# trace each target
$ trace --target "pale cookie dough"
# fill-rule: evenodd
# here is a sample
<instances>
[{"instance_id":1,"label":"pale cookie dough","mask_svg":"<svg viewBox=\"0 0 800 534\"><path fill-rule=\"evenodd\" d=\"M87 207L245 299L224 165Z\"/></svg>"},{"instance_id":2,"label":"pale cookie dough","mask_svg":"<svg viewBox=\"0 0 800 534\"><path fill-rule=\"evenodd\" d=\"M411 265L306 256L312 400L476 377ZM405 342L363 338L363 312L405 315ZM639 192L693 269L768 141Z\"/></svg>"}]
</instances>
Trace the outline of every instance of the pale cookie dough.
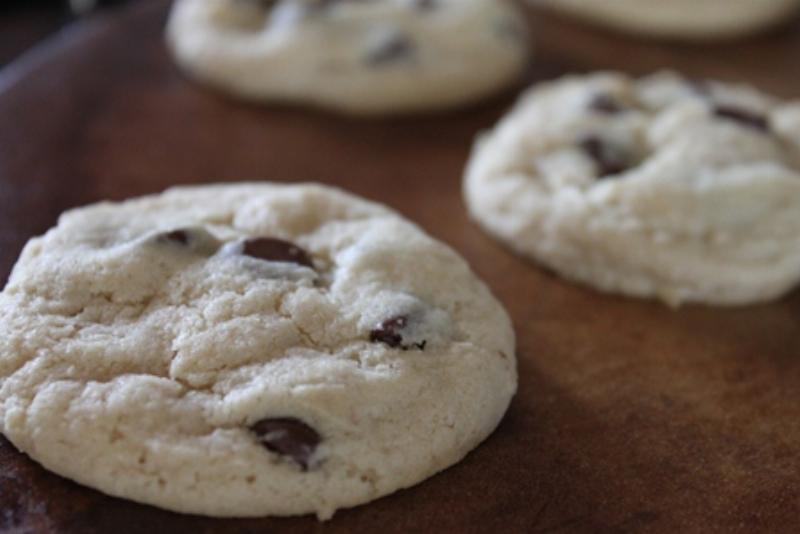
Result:
<instances>
[{"instance_id":1,"label":"pale cookie dough","mask_svg":"<svg viewBox=\"0 0 800 534\"><path fill-rule=\"evenodd\" d=\"M27 244L0 298L0 429L17 447L52 471L107 493L176 511L217 516L288 515L314 513L325 520L337 509L363 503L417 483L460 460L491 433L503 415L516 388L514 336L507 313L455 252L386 208L331 188L313 185L243 184L180 188L123 203L102 203L64 213L55 229Z\"/></svg>"},{"instance_id":2,"label":"pale cookie dough","mask_svg":"<svg viewBox=\"0 0 800 534\"><path fill-rule=\"evenodd\" d=\"M177 62L192 76L234 94L251 99L303 103L355 114L386 114L447 108L472 102L512 83L526 66L529 55L528 31L522 13L507 0L176 0L170 19L167 36Z\"/></svg>"},{"instance_id":3,"label":"pale cookie dough","mask_svg":"<svg viewBox=\"0 0 800 534\"><path fill-rule=\"evenodd\" d=\"M604 73L569 78L533 87L501 123L477 142L465 176L465 197L473 218L519 253L535 258L564 276L606 291L642 297L657 297L674 306L686 301L731 305L771 300L787 293L800 278L800 102L784 103L748 87L714 82L691 82L666 72L637 81L618 74Z\"/></svg>"},{"instance_id":4,"label":"pale cookie dough","mask_svg":"<svg viewBox=\"0 0 800 534\"><path fill-rule=\"evenodd\" d=\"M800 7L800 0L528 0L533 4L540 5L619 30L648 36L692 40L701 40L738 37L759 31L785 20L796 13Z\"/></svg>"}]
</instances>

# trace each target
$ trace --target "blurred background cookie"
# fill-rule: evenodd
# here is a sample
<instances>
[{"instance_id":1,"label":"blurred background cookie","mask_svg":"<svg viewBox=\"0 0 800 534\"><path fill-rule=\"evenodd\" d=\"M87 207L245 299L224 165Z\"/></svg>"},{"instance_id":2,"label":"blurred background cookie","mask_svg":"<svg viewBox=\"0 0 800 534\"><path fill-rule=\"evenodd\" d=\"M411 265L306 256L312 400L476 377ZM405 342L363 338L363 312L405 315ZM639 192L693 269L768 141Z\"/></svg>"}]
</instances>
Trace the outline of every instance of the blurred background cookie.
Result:
<instances>
[{"instance_id":1,"label":"blurred background cookie","mask_svg":"<svg viewBox=\"0 0 800 534\"><path fill-rule=\"evenodd\" d=\"M195 78L242 97L267 101L287 101L325 107L354 114L384 114L453 107L471 102L510 84L522 73L529 55L527 28L522 14L506 0L379 0L375 2L302 0L177 0L172 12L167 34L176 61Z\"/></svg>"},{"instance_id":2,"label":"blurred background cookie","mask_svg":"<svg viewBox=\"0 0 800 534\"><path fill-rule=\"evenodd\" d=\"M715 304L745 304L773 299L787 293L800 279L800 103L785 103L745 86L685 80L668 72L637 80L619 74L605 73L566 78L534 87L494 131L478 140L466 175L465 194L471 214L485 228L521 254L530 256L565 276L601 290L642 297L656 297L674 306L687 301Z\"/></svg>"},{"instance_id":3,"label":"blurred background cookie","mask_svg":"<svg viewBox=\"0 0 800 534\"><path fill-rule=\"evenodd\" d=\"M702 40L739 37L756 32L784 21L800 9L800 1L796 0L527 0L532 4L563 12L582 19L618 30L653 37L692 40Z\"/></svg>"}]
</instances>

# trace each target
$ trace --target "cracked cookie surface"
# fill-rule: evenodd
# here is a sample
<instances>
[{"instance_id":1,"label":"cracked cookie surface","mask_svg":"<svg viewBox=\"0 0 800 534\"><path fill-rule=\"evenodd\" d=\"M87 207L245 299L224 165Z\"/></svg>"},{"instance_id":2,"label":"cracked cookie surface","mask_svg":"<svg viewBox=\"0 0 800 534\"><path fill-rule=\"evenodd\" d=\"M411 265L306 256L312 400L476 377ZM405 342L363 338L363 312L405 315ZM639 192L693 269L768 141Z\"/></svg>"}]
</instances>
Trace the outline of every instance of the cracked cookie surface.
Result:
<instances>
[{"instance_id":1,"label":"cracked cookie surface","mask_svg":"<svg viewBox=\"0 0 800 534\"><path fill-rule=\"evenodd\" d=\"M414 484L460 460L496 427L516 388L514 337L505 311L457 254L390 210L332 188L313 185L240 184L178 188L121 203L102 203L64 213L55 228L27 244L0 298L0 429L17 447L52 471L110 494L182 512L224 516L290 515L312 513L327 519L336 509L360 504Z\"/></svg>"},{"instance_id":2,"label":"cracked cookie surface","mask_svg":"<svg viewBox=\"0 0 800 534\"><path fill-rule=\"evenodd\" d=\"M302 103L357 114L382 114L431 110L467 104L511 84L522 72L529 56L529 40L524 15L508 0L281 0L266 2L253 0L178 0L172 9L167 36L175 59L193 77L239 96L258 100Z\"/></svg>"},{"instance_id":3,"label":"cracked cookie surface","mask_svg":"<svg viewBox=\"0 0 800 534\"><path fill-rule=\"evenodd\" d=\"M615 73L600 73L542 84L529 91L495 129L478 140L465 176L464 193L473 219L516 251L534 258L564 276L606 291L642 297L656 297L674 306L687 301L726 305L744 304L778 298L800 281L800 103L781 101L749 87L718 82L686 80L672 73L662 73L636 80Z\"/></svg>"}]
</instances>

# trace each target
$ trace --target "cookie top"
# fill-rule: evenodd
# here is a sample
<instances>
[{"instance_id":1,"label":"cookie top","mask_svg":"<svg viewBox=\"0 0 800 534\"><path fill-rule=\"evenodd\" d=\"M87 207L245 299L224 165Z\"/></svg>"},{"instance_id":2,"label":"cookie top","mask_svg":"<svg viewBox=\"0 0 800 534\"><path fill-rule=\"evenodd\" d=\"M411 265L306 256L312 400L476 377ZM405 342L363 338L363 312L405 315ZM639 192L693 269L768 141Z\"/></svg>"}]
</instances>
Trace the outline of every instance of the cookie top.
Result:
<instances>
[{"instance_id":1,"label":"cookie top","mask_svg":"<svg viewBox=\"0 0 800 534\"><path fill-rule=\"evenodd\" d=\"M743 0L664 0L645 2L638 0L527 0L533 4L540 5L619 30L654 37L693 40L704 40L737 37L758 31L787 19L800 9L800 0L771 0L765 1Z\"/></svg>"},{"instance_id":2,"label":"cookie top","mask_svg":"<svg viewBox=\"0 0 800 534\"><path fill-rule=\"evenodd\" d=\"M175 59L194 77L240 96L254 99L304 103L356 114L394 113L451 107L471 102L512 82L526 65L529 51L528 31L522 13L506 0L177 0L170 17L168 39Z\"/></svg>"},{"instance_id":3,"label":"cookie top","mask_svg":"<svg viewBox=\"0 0 800 534\"><path fill-rule=\"evenodd\" d=\"M674 305L687 301L739 304L772 299L788 291L800 278L800 102L785 103L746 86L688 80L666 72L636 81L620 74L602 73L578 77L569 77L533 88L495 130L478 141L465 178L465 197L474 218L520 253L534 257L564 275L605 290L640 296L654 296Z\"/></svg>"},{"instance_id":4,"label":"cookie top","mask_svg":"<svg viewBox=\"0 0 800 534\"><path fill-rule=\"evenodd\" d=\"M386 208L331 188L313 185L242 184L181 188L121 203L101 203L65 213L55 228L27 244L0 298L0 429L17 447L53 471L107 493L177 511L222 516L315 514L326 519L338 508L359 504L416 483L459 460L497 426L516 388L514 335L507 314L457 254Z\"/></svg>"}]
</instances>

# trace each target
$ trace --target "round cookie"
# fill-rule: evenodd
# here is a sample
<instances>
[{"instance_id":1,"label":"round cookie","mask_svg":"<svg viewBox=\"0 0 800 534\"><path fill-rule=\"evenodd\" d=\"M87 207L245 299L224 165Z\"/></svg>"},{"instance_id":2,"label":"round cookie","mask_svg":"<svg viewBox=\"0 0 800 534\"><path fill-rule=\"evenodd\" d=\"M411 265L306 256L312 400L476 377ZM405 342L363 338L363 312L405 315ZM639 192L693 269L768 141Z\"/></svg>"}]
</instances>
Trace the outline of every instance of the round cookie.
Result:
<instances>
[{"instance_id":1,"label":"round cookie","mask_svg":"<svg viewBox=\"0 0 800 534\"><path fill-rule=\"evenodd\" d=\"M506 312L457 254L390 210L332 188L313 185L240 184L181 188L121 203L101 203L65 213L55 228L27 244L0 298L0 429L17 447L52 471L110 494L181 512L221 516L287 515L313 513L325 520L337 509L363 503L416 483L455 463L491 433L501 419L516 388L514 335Z\"/></svg>"},{"instance_id":2,"label":"round cookie","mask_svg":"<svg viewBox=\"0 0 800 534\"><path fill-rule=\"evenodd\" d=\"M513 82L525 67L530 53L524 16L507 0L176 0L168 27L168 39L177 62L194 77L234 94L251 99L303 103L355 114L385 114L448 108L472 102Z\"/></svg>"},{"instance_id":3,"label":"round cookie","mask_svg":"<svg viewBox=\"0 0 800 534\"><path fill-rule=\"evenodd\" d=\"M533 3L622 31L656 37L692 40L701 40L738 37L756 32L785 20L800 9L800 0L661 0L655 1L633 0L528 0Z\"/></svg>"},{"instance_id":4,"label":"round cookie","mask_svg":"<svg viewBox=\"0 0 800 534\"><path fill-rule=\"evenodd\" d=\"M784 103L748 87L714 82L693 82L665 72L636 81L620 74L600 73L541 84L523 96L514 110L490 133L478 140L465 176L464 194L473 218L516 251L536 259L566 277L602 290L642 297L656 297L674 306L686 301L731 305L771 300L788 292L800 279L800 102Z\"/></svg>"}]
</instances>

